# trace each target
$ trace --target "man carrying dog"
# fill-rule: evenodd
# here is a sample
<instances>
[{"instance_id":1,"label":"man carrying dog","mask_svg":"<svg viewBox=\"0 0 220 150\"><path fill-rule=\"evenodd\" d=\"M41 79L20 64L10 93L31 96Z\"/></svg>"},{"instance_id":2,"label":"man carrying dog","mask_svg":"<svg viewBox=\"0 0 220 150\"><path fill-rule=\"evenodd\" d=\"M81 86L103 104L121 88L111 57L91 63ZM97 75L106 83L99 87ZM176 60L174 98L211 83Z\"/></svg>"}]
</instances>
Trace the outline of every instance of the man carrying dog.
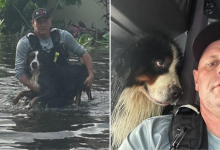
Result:
<instances>
[{"instance_id":1,"label":"man carrying dog","mask_svg":"<svg viewBox=\"0 0 220 150\"><path fill-rule=\"evenodd\" d=\"M196 61L199 62L198 69L193 71L195 86L196 91L198 91L200 99L200 108L201 114L206 126L207 130L207 137L206 141L209 143L207 145L209 150L214 150L219 149L220 145L220 130L219 132L220 124L220 22L216 22L211 24L201 31L197 36L194 41L193 46L193 50L194 56ZM168 134L172 118L172 115L167 115L163 116L159 116L150 118L146 120L130 133L124 141L119 149L122 150L151 150L155 149L158 150L165 149L169 149L170 145L169 138ZM190 149L189 147L193 142L187 145L186 149ZM200 138L198 134L196 138ZM195 128L191 130L196 130ZM197 132L193 132L194 134ZM203 142L200 143L203 144Z\"/></svg>"},{"instance_id":2,"label":"man carrying dog","mask_svg":"<svg viewBox=\"0 0 220 150\"><path fill-rule=\"evenodd\" d=\"M89 74L84 83L85 84L87 88L91 88L94 78L93 70L92 61L90 56L82 46L80 46L70 33L64 30L52 28L55 29L58 36L56 37L52 37L51 25L52 21L49 14L47 10L43 8L39 8L34 11L32 15L32 19L33 33L29 34L20 39L17 45L16 51L15 66L16 78L23 84L28 87L32 90L39 93L39 89L32 84L26 74L25 75L24 66L26 55L31 51L36 50L36 49L32 47L38 47L38 50L43 50L48 52L57 45L60 47L62 47L69 52L73 53L81 57L82 62L84 63L87 69ZM29 35L30 35L34 35L39 43L40 47L33 44L31 43L37 43L36 41L30 40ZM58 39L58 43L55 44L53 39Z\"/></svg>"}]
</instances>

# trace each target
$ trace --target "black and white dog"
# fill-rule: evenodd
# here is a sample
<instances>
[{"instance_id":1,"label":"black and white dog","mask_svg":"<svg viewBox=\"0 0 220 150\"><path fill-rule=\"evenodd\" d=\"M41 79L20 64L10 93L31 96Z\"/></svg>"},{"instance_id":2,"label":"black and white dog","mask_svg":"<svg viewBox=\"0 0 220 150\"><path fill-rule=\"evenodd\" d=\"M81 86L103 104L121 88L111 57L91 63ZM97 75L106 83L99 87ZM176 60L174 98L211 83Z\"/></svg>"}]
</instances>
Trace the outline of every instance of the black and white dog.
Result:
<instances>
[{"instance_id":1,"label":"black and white dog","mask_svg":"<svg viewBox=\"0 0 220 150\"><path fill-rule=\"evenodd\" d=\"M122 142L132 130L144 120L153 116L161 115L164 107L162 107L176 102L182 94L182 90L179 81L179 75L181 70L182 58L182 52L175 42L171 40L165 35L159 33L149 34L143 35L135 39L124 47L118 50L112 61L112 95L111 93L112 101L112 109L111 124L112 146L116 150Z\"/></svg>"},{"instance_id":2,"label":"black and white dog","mask_svg":"<svg viewBox=\"0 0 220 150\"><path fill-rule=\"evenodd\" d=\"M34 51L27 55L25 62L25 70L26 74L30 77L30 80L35 87L39 87L39 93L36 93L31 90L29 91L23 91L16 96L13 100L13 104L17 104L20 98L25 96L31 98L31 100L27 107L29 109L34 106L35 103L40 102L43 106L50 107L61 107L75 103L75 105L79 105L81 101L81 95L82 91L86 91L88 96L88 100L92 99L90 89L85 89L84 82L88 75L87 68L83 65L79 64L62 66L54 62L54 55L52 52L48 53L42 50L40 51ZM55 56L58 57L60 56Z\"/></svg>"}]
</instances>

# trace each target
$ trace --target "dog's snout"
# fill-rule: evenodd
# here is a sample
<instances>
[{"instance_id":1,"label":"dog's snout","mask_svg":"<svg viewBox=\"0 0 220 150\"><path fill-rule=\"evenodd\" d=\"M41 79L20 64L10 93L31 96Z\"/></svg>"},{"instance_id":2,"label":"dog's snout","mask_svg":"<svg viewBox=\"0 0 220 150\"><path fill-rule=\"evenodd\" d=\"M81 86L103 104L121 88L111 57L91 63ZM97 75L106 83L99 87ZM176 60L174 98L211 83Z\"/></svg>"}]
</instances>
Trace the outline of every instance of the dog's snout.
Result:
<instances>
[{"instance_id":1,"label":"dog's snout","mask_svg":"<svg viewBox=\"0 0 220 150\"><path fill-rule=\"evenodd\" d=\"M172 99L176 100L179 99L182 94L182 89L180 87L176 86L171 86L169 89Z\"/></svg>"},{"instance_id":2,"label":"dog's snout","mask_svg":"<svg viewBox=\"0 0 220 150\"><path fill-rule=\"evenodd\" d=\"M37 62L32 62L31 66L32 66L33 69L36 69L38 66Z\"/></svg>"}]
</instances>

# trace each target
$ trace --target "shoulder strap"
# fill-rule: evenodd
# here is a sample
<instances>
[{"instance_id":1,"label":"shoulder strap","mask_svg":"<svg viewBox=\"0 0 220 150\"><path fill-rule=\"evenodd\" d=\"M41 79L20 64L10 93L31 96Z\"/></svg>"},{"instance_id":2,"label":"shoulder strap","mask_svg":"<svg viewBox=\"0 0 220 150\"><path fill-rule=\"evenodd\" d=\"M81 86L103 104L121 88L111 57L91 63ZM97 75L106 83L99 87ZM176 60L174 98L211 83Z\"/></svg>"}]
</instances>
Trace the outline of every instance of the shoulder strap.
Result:
<instances>
[{"instance_id":1,"label":"shoulder strap","mask_svg":"<svg viewBox=\"0 0 220 150\"><path fill-rule=\"evenodd\" d=\"M56 46L59 44L60 40L60 36L59 32L57 28L51 28L50 30L50 34L52 41L55 47Z\"/></svg>"},{"instance_id":2,"label":"shoulder strap","mask_svg":"<svg viewBox=\"0 0 220 150\"><path fill-rule=\"evenodd\" d=\"M170 150L182 149L186 150L203 149L208 149L208 142L207 131L206 126L201 115L198 110L199 107L194 105L183 105L186 104L195 104L195 97L198 98L198 96L195 91L194 88L193 76L188 74L192 74L192 70L198 66L193 57L192 49L192 44L196 36L199 32L201 30L207 25L208 21L208 17L204 13L204 6L205 0L200 0L196 2L194 16L191 27L188 34L185 51L184 58L184 66L182 70L180 81L183 89L183 95L177 103L178 106L176 106L174 112L172 121L170 126L169 133L170 146Z\"/></svg>"},{"instance_id":3,"label":"shoulder strap","mask_svg":"<svg viewBox=\"0 0 220 150\"><path fill-rule=\"evenodd\" d=\"M33 33L35 32L31 32L26 35L26 36L28 39L30 43L31 47L33 51L37 50L41 50L42 48L40 44L39 38ZM51 38L54 45L55 46L57 46L59 43L60 39L60 35L58 30L56 29L58 28L51 28L50 33Z\"/></svg>"},{"instance_id":4,"label":"shoulder strap","mask_svg":"<svg viewBox=\"0 0 220 150\"><path fill-rule=\"evenodd\" d=\"M68 58L68 53L65 48L61 43L60 45L60 33L58 29L56 28L51 28L50 33L50 34L54 47L51 51L50 53L53 55L54 55L54 62L58 62L56 63L66 66L64 65L69 65L67 58Z\"/></svg>"},{"instance_id":5,"label":"shoulder strap","mask_svg":"<svg viewBox=\"0 0 220 150\"><path fill-rule=\"evenodd\" d=\"M59 63L57 64L67 65L69 64L67 58L68 58L68 54L66 50L67 49L64 49L60 43L60 34L58 29L56 28L51 28L50 31L50 35L54 46L52 50L50 52L52 58L54 58L53 61ZM33 51L37 51L42 50L42 49L39 39L34 33L35 32L31 32L26 35L26 36L28 39L30 43L32 50Z\"/></svg>"},{"instance_id":6,"label":"shoulder strap","mask_svg":"<svg viewBox=\"0 0 220 150\"><path fill-rule=\"evenodd\" d=\"M38 50L42 50L42 48L39 40L37 36L32 32L28 33L26 36L28 39L32 49L34 51Z\"/></svg>"},{"instance_id":7,"label":"shoulder strap","mask_svg":"<svg viewBox=\"0 0 220 150\"><path fill-rule=\"evenodd\" d=\"M65 47L65 45L61 44L60 43L60 34L58 29L56 28L51 28L50 33L51 38L54 45L55 51L60 53L66 58L70 57L69 56L69 55Z\"/></svg>"},{"instance_id":8,"label":"shoulder strap","mask_svg":"<svg viewBox=\"0 0 220 150\"><path fill-rule=\"evenodd\" d=\"M206 126L202 118L201 114L198 110L199 106L187 105L183 105L181 106L177 106L175 107L173 112L174 112L172 121L170 127L169 132L170 150L178 150L182 149L187 150L208 149L208 144L207 131Z\"/></svg>"}]
</instances>

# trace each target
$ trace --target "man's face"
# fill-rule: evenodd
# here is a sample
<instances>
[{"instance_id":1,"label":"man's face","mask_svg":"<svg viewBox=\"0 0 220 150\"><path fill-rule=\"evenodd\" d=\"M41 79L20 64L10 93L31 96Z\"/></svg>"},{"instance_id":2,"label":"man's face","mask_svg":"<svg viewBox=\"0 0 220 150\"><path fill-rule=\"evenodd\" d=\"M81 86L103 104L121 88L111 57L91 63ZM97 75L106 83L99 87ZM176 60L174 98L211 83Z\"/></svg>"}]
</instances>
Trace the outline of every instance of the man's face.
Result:
<instances>
[{"instance_id":1,"label":"man's face","mask_svg":"<svg viewBox=\"0 0 220 150\"><path fill-rule=\"evenodd\" d=\"M220 107L220 40L218 40L209 45L203 53L199 62L198 70L195 70L193 71L195 83L195 89L199 92L200 100L203 104L205 106L208 108L213 108Z\"/></svg>"},{"instance_id":2,"label":"man's face","mask_svg":"<svg viewBox=\"0 0 220 150\"><path fill-rule=\"evenodd\" d=\"M41 17L37 19L32 21L32 24L34 28L35 33L40 36L45 37L49 37L50 30L51 24L51 19L49 18Z\"/></svg>"}]
</instances>

